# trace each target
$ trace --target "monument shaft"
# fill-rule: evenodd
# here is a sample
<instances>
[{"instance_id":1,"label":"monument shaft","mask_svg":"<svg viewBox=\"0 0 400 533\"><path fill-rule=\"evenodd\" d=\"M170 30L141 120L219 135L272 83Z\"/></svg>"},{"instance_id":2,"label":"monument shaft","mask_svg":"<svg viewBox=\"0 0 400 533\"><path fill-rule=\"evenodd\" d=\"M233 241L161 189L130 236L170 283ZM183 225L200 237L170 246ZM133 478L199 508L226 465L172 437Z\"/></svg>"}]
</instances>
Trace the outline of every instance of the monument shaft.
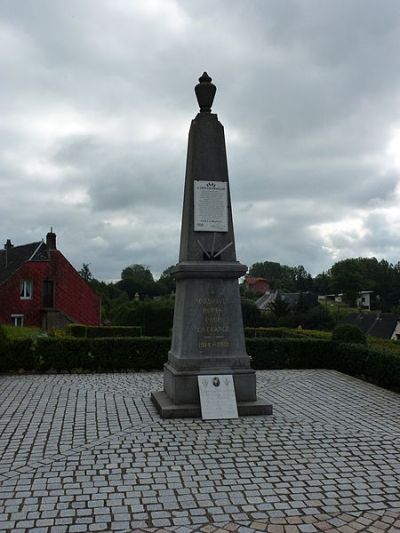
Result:
<instances>
[{"instance_id":1,"label":"monument shaft","mask_svg":"<svg viewBox=\"0 0 400 533\"><path fill-rule=\"evenodd\" d=\"M229 374L233 375L239 414L269 414L272 408L256 398L256 381L245 346L238 280L248 269L236 260L236 255L225 143L224 130L216 115L211 113L212 98L209 93L216 90L205 72L196 90L201 110L192 122L189 134L179 261L175 269L176 286L175 307L171 349L164 370L164 391L152 394L152 399L163 417L200 416L200 399L197 379L198 375Z\"/></svg>"}]
</instances>

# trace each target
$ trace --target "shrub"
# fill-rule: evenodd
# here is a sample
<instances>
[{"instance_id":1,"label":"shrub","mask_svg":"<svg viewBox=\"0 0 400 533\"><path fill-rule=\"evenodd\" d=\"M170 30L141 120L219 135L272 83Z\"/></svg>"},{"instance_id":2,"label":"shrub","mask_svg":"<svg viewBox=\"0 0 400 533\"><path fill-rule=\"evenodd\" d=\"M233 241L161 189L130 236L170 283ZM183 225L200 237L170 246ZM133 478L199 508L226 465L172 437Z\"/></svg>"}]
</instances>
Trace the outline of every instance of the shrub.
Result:
<instances>
[{"instance_id":1,"label":"shrub","mask_svg":"<svg viewBox=\"0 0 400 533\"><path fill-rule=\"evenodd\" d=\"M90 351L90 341L85 338L54 337L40 338L36 340L36 351L39 362L40 370L55 370L59 371L77 369L79 368L89 370L94 369L95 367Z\"/></svg>"},{"instance_id":2,"label":"shrub","mask_svg":"<svg viewBox=\"0 0 400 533\"><path fill-rule=\"evenodd\" d=\"M172 327L174 310L174 302L169 299L163 299L158 301L137 301L124 303L117 307L113 312L112 320L116 325L125 326L142 326L143 335L148 336L169 336L169 331Z\"/></svg>"},{"instance_id":3,"label":"shrub","mask_svg":"<svg viewBox=\"0 0 400 533\"><path fill-rule=\"evenodd\" d=\"M280 338L284 337L287 338L300 338L301 335L298 334L296 330L294 330L287 328L267 327L265 328L261 327L255 328L247 327L243 330L245 331L245 336L250 338L254 337L259 338Z\"/></svg>"},{"instance_id":4,"label":"shrub","mask_svg":"<svg viewBox=\"0 0 400 533\"><path fill-rule=\"evenodd\" d=\"M6 341L7 337L6 332L4 326L0 324L0 345L4 344Z\"/></svg>"},{"instance_id":5,"label":"shrub","mask_svg":"<svg viewBox=\"0 0 400 533\"><path fill-rule=\"evenodd\" d=\"M171 341L169 338L146 337L128 338L99 338L39 337L34 340L30 338L7 340L0 345L0 372L14 372L20 369L46 371L50 370L61 371L71 371L79 369L90 371L151 370L156 369L161 370L166 360ZM392 352L368 349L367 345L346 343L314 338L246 338L247 351L251 355L253 369L280 369L331 368L355 376L360 376L384 386L400 390L400 356Z\"/></svg>"},{"instance_id":6,"label":"shrub","mask_svg":"<svg viewBox=\"0 0 400 533\"><path fill-rule=\"evenodd\" d=\"M254 327L258 327L262 325L262 314L260 310L255 303L255 302L249 299L241 299L241 305L243 322L244 326Z\"/></svg>"},{"instance_id":7,"label":"shrub","mask_svg":"<svg viewBox=\"0 0 400 533\"><path fill-rule=\"evenodd\" d=\"M142 334L142 328L139 326L87 326L86 331L86 335L88 338L92 338L111 337L115 338L124 337L140 337Z\"/></svg>"},{"instance_id":8,"label":"shrub","mask_svg":"<svg viewBox=\"0 0 400 533\"><path fill-rule=\"evenodd\" d=\"M363 376L366 372L366 362L368 355L368 348L363 344L338 343L336 347L334 358L334 369L354 376Z\"/></svg>"},{"instance_id":9,"label":"shrub","mask_svg":"<svg viewBox=\"0 0 400 533\"><path fill-rule=\"evenodd\" d=\"M170 347L170 339L166 338L98 338L94 339L84 338L44 338L37 341L36 348L40 369L45 370L70 371L76 369L99 371L128 370L139 370L162 369L164 363L167 359L168 351Z\"/></svg>"},{"instance_id":10,"label":"shrub","mask_svg":"<svg viewBox=\"0 0 400 533\"><path fill-rule=\"evenodd\" d=\"M98 370L161 370L168 357L168 352L171 342L169 338L159 338L155 337L149 338L141 337L143 338L103 339L93 339L90 343L90 349L95 367Z\"/></svg>"},{"instance_id":11,"label":"shrub","mask_svg":"<svg viewBox=\"0 0 400 533\"><path fill-rule=\"evenodd\" d=\"M357 344L346 344L342 343L337 345L334 362L334 368L342 372L355 376L363 377L379 385L395 389L400 391L400 356L394 353L377 350L372 350L363 345Z\"/></svg>"},{"instance_id":12,"label":"shrub","mask_svg":"<svg viewBox=\"0 0 400 533\"><path fill-rule=\"evenodd\" d=\"M67 328L67 332L69 336L70 335L74 337L86 337L86 327L85 325L75 324L69 324Z\"/></svg>"},{"instance_id":13,"label":"shrub","mask_svg":"<svg viewBox=\"0 0 400 533\"><path fill-rule=\"evenodd\" d=\"M369 350L367 359L365 365L365 374L368 379L370 379L380 385L395 389L400 391L400 356L389 352Z\"/></svg>"},{"instance_id":14,"label":"shrub","mask_svg":"<svg viewBox=\"0 0 400 533\"><path fill-rule=\"evenodd\" d=\"M7 336L4 328L0 323L0 366L1 364L1 359L5 357L5 353L7 341Z\"/></svg>"},{"instance_id":15,"label":"shrub","mask_svg":"<svg viewBox=\"0 0 400 533\"><path fill-rule=\"evenodd\" d=\"M115 338L124 337L138 337L142 335L142 328L139 326L88 326L76 324L70 324L68 327L68 331L69 335L79 338L94 338L111 337Z\"/></svg>"},{"instance_id":16,"label":"shrub","mask_svg":"<svg viewBox=\"0 0 400 533\"><path fill-rule=\"evenodd\" d=\"M37 356L34 350L33 340L29 338L7 340L4 342L0 343L0 372L15 372L21 370L29 371L37 369L39 366Z\"/></svg>"},{"instance_id":17,"label":"shrub","mask_svg":"<svg viewBox=\"0 0 400 533\"><path fill-rule=\"evenodd\" d=\"M327 340L331 340L331 334L328 332L317 330L310 330L298 328L272 327L268 327L266 328L245 328L245 336L250 338L254 337L281 338L315 338Z\"/></svg>"},{"instance_id":18,"label":"shrub","mask_svg":"<svg viewBox=\"0 0 400 533\"><path fill-rule=\"evenodd\" d=\"M247 349L252 358L252 366L256 369L275 369L288 368L292 369L305 368L331 368L335 350L335 344L327 340L312 339L276 338L247 338L246 343Z\"/></svg>"},{"instance_id":19,"label":"shrub","mask_svg":"<svg viewBox=\"0 0 400 533\"><path fill-rule=\"evenodd\" d=\"M357 344L362 344L367 345L367 340L366 335L357 327L353 325L349 324L342 324L335 327L332 333L332 340L336 342L350 343Z\"/></svg>"}]
</instances>

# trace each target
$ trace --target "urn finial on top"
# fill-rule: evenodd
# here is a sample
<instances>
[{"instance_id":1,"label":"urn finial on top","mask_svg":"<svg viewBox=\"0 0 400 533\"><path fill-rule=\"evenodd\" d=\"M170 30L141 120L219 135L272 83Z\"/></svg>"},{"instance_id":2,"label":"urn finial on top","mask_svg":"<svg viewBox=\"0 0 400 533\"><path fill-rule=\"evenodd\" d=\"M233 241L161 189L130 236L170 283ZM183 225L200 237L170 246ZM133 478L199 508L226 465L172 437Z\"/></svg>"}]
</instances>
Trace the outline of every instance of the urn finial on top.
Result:
<instances>
[{"instance_id":1,"label":"urn finial on top","mask_svg":"<svg viewBox=\"0 0 400 533\"><path fill-rule=\"evenodd\" d=\"M205 71L202 76L198 79L200 83L195 86L195 91L198 103L200 108L200 112L211 112L211 108L214 98L216 92L216 88L208 74Z\"/></svg>"}]
</instances>

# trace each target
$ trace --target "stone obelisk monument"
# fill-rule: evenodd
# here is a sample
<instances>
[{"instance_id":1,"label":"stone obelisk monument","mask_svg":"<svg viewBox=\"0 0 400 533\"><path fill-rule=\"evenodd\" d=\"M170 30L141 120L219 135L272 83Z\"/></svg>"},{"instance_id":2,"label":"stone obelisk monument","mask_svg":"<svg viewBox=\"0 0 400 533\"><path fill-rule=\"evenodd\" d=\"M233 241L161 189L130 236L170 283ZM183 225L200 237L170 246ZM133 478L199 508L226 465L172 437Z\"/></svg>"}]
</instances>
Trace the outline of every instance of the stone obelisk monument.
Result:
<instances>
[{"instance_id":1,"label":"stone obelisk monument","mask_svg":"<svg viewBox=\"0 0 400 533\"><path fill-rule=\"evenodd\" d=\"M239 415L272 414L272 407L256 397L256 373L250 366L250 361L245 346L238 279L246 273L247 267L239 263L236 258L226 152L223 126L211 109L216 89L208 75L204 73L195 89L200 111L192 122L189 134L179 261L175 268L176 288L175 308L171 348L164 369L164 391L152 392L152 400L163 418L201 417L198 380L198 375L232 375L233 379Z\"/></svg>"}]
</instances>

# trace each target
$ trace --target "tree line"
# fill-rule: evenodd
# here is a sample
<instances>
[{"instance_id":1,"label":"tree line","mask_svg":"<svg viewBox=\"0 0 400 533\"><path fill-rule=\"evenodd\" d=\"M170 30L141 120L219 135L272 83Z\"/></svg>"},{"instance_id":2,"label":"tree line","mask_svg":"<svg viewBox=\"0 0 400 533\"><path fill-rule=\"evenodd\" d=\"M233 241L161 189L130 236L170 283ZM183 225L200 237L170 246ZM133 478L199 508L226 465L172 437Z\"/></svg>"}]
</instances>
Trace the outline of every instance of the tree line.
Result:
<instances>
[{"instance_id":1,"label":"tree line","mask_svg":"<svg viewBox=\"0 0 400 533\"><path fill-rule=\"evenodd\" d=\"M280 289L287 292L312 292L318 295L343 294L344 301L350 306L354 306L359 291L373 291L372 298L372 307L385 312L400 312L400 262L393 264L385 260L379 261L375 258L364 258L360 257L342 260L337 262L328 270L313 277L305 269L302 265L292 267L278 263L267 261L253 264L250 270L250 275L263 277L268 280L272 289Z\"/></svg>"},{"instance_id":2,"label":"tree line","mask_svg":"<svg viewBox=\"0 0 400 533\"><path fill-rule=\"evenodd\" d=\"M283 292L300 293L301 297L294 309L289 309L285 303L279 300L272 305L269 313L262 314L255 306L254 300L258 297L246 289L245 283L241 283L242 307L245 326L274 325L282 325L329 329L332 325L332 320L320 305L309 306L303 295L309 292L319 295L342 294L345 302L350 306L354 306L358 292L362 290L372 290L372 308L378 309L384 312L400 312L400 263L392 264L384 260L379 261L375 258L356 258L338 261L328 270L313 277L301 264L293 267L276 262L268 261L254 263L249 270L249 275L264 278L269 282L271 289L279 289ZM142 325L148 334L167 334L172 324L174 301L175 281L172 273L174 266L170 266L163 271L159 279L155 279L149 267L141 264L132 264L122 270L120 280L108 283L94 279L88 264L83 264L80 274L86 279L102 300L102 322L117 325Z\"/></svg>"}]
</instances>

